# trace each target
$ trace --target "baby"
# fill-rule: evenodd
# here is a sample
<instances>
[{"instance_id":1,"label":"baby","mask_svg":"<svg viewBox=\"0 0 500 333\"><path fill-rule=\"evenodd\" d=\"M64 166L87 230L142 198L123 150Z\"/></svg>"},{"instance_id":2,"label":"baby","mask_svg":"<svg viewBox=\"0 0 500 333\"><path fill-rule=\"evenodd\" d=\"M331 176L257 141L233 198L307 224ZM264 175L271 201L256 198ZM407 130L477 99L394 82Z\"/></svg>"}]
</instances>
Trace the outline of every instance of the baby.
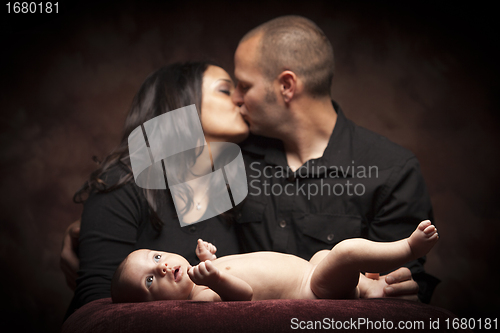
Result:
<instances>
[{"instance_id":1,"label":"baby","mask_svg":"<svg viewBox=\"0 0 500 333\"><path fill-rule=\"evenodd\" d=\"M176 254L142 249L131 253L119 266L113 278L111 290L113 302L133 302L159 300L236 301L275 299L324 299L355 298L359 297L358 281L360 272L380 272L394 269L429 252L439 238L437 230L428 220L421 222L409 238L393 242L380 243L358 238L344 240L330 250L319 251L308 261L293 255L271 252L259 252L215 258L216 247L199 239L196 253L201 263L192 267L185 258Z\"/></svg>"}]
</instances>

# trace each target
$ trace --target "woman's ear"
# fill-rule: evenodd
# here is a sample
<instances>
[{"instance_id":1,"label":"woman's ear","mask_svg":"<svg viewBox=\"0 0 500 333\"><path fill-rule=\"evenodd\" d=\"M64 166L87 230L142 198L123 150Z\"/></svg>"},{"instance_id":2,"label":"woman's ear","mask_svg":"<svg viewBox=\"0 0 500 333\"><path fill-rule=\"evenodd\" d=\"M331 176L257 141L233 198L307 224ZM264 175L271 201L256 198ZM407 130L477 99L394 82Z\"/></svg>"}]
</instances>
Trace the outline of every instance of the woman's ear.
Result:
<instances>
[{"instance_id":1,"label":"woman's ear","mask_svg":"<svg viewBox=\"0 0 500 333\"><path fill-rule=\"evenodd\" d=\"M282 96L285 103L289 103L293 98L297 91L297 78L296 74L291 71L287 70L285 71L284 71L279 75L278 79L280 86L280 93Z\"/></svg>"}]
</instances>

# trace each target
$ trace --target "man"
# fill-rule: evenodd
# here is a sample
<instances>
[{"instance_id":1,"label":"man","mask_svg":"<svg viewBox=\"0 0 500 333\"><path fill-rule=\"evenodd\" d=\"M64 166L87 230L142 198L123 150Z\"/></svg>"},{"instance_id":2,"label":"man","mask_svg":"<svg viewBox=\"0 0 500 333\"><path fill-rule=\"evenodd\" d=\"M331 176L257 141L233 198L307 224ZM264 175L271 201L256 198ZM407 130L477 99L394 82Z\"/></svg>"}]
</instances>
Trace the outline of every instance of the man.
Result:
<instances>
[{"instance_id":1,"label":"man","mask_svg":"<svg viewBox=\"0 0 500 333\"><path fill-rule=\"evenodd\" d=\"M331 100L330 92L333 75L333 50L326 36L313 22L299 16L284 16L265 23L246 34L240 42L235 54L235 76L238 82L233 98L254 135L242 147L247 167L249 194L238 215L236 226L245 252L267 250L291 253L308 260L317 251L331 248L341 240L354 237L363 237L378 241L391 241L409 236L421 220L433 219L430 201L415 157L411 153L380 136L359 127L346 119L338 105ZM401 268L385 276L367 274L360 277L359 289L362 297L397 297L416 300L420 284L420 298L428 303L437 280L422 271L425 258L408 264L419 284L414 281L409 268ZM71 248L76 242L78 224L69 227L64 242L61 262L69 283L73 283L78 260Z\"/></svg>"},{"instance_id":2,"label":"man","mask_svg":"<svg viewBox=\"0 0 500 333\"><path fill-rule=\"evenodd\" d=\"M247 165L247 175L249 182L249 195L238 218L239 236L245 251L269 250L295 254L308 260L319 249L328 249L345 238L362 237L378 241L391 241L407 237L422 220L433 219L431 205L419 168L418 162L413 154L382 137L357 126L345 118L339 106L330 98L333 73L333 50L326 36L312 21L299 16L285 16L267 22L252 30L243 37L235 53L235 77L238 83L232 100L239 106L252 134L271 138L251 137L242 147ZM419 288L408 268L402 268L384 277L369 275L372 279L362 277L359 284L363 297L395 296L415 300ZM425 258L408 264L420 286L420 298L427 303L438 280L423 271Z\"/></svg>"}]
</instances>

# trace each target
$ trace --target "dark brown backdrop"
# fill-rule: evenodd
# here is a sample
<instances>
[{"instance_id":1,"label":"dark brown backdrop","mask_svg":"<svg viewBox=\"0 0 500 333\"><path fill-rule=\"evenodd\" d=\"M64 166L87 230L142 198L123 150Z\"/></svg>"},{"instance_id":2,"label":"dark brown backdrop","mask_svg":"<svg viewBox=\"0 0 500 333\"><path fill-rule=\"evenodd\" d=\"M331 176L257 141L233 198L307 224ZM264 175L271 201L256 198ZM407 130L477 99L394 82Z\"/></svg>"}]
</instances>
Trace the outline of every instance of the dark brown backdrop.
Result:
<instances>
[{"instance_id":1,"label":"dark brown backdrop","mask_svg":"<svg viewBox=\"0 0 500 333\"><path fill-rule=\"evenodd\" d=\"M336 54L336 75L332 94L352 120L412 150L420 160L433 203L441 240L428 257L427 270L442 280L431 303L450 310L460 317L498 317L497 242L499 213L498 134L499 124L497 96L498 52L492 8L436 4L404 6L384 2L376 6L366 1L343 2L295 1L236 2L216 1L178 3L151 1L138 5L130 1L101 4L79 1L70 4L60 1L60 15L4 15L2 26L2 52L0 133L1 193L0 250L1 266L0 289L2 325L12 322L32 331L57 331L72 295L59 268L59 254L63 232L68 224L79 217L81 206L71 203L72 196L93 169L92 155L103 156L117 144L123 122L133 95L145 77L156 68L173 61L212 58L232 73L232 56L239 38L253 26L279 15L301 14L315 21L332 41Z\"/></svg>"}]
</instances>

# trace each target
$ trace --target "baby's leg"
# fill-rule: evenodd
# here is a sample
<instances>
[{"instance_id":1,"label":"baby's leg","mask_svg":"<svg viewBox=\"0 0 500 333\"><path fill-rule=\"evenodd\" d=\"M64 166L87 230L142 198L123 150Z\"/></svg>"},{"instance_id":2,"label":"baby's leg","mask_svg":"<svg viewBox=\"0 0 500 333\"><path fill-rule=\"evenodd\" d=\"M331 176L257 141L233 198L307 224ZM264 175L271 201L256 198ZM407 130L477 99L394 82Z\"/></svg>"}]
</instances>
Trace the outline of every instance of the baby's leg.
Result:
<instances>
[{"instance_id":1,"label":"baby's leg","mask_svg":"<svg viewBox=\"0 0 500 333\"><path fill-rule=\"evenodd\" d=\"M318 265L330 252L330 250L321 250L314 254L308 262L314 265Z\"/></svg>"},{"instance_id":2,"label":"baby's leg","mask_svg":"<svg viewBox=\"0 0 500 333\"><path fill-rule=\"evenodd\" d=\"M360 272L381 272L390 270L400 267L405 263L427 254L439 238L435 227L428 221L422 221L409 238L393 242L375 242L360 238L345 240L336 245L316 267L311 278L311 289L318 298L352 298L358 296L357 286Z\"/></svg>"}]
</instances>

